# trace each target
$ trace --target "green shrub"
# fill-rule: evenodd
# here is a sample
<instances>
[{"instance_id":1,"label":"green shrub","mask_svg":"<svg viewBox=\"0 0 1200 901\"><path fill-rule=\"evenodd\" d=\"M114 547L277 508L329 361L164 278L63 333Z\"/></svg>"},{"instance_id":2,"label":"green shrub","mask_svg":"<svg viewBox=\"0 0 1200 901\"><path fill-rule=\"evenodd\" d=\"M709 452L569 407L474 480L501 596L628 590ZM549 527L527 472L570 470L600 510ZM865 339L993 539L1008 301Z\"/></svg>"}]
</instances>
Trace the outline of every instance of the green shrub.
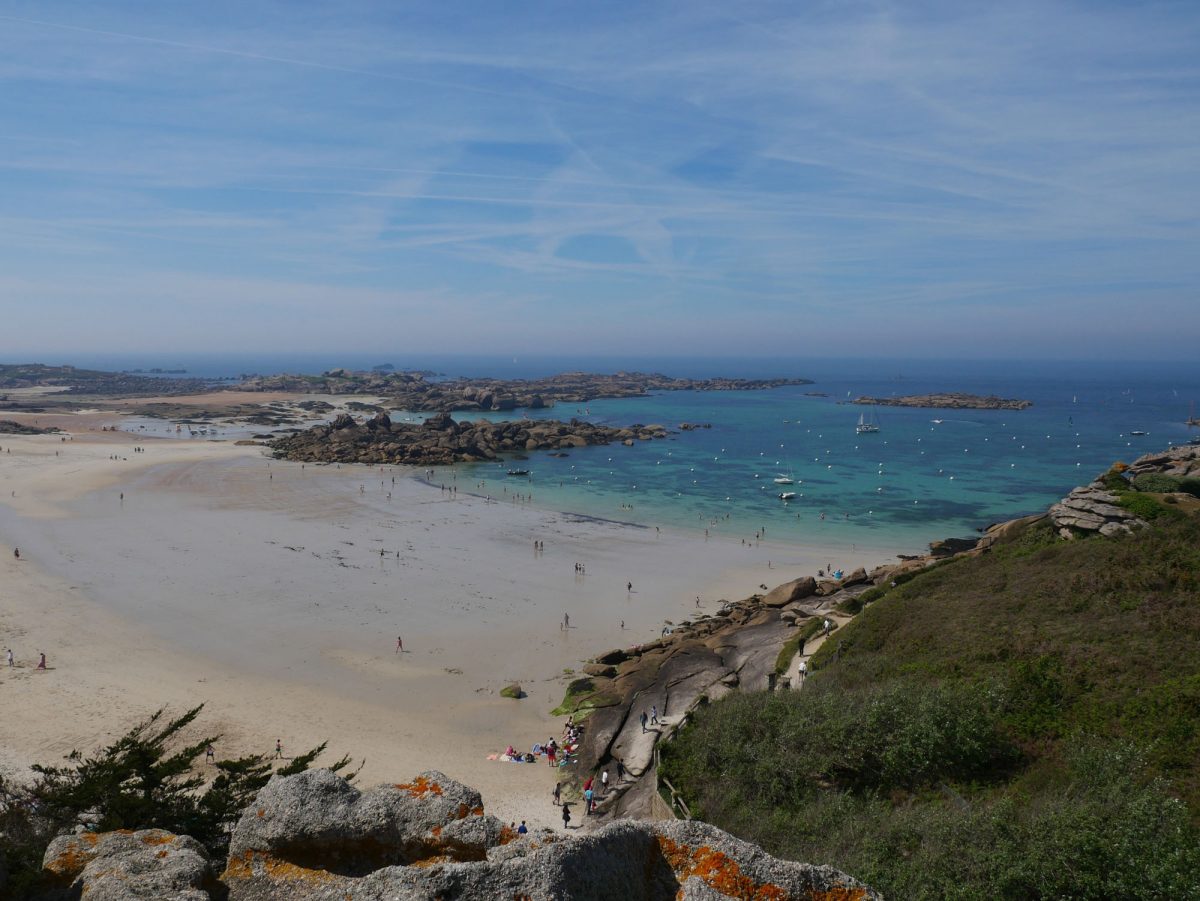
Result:
<instances>
[{"instance_id":1,"label":"green shrub","mask_svg":"<svg viewBox=\"0 0 1200 901\"><path fill-rule=\"evenodd\" d=\"M1160 518L1169 516L1178 517L1183 515L1177 510L1165 505L1158 499L1148 495L1135 492L1125 492L1119 496L1118 501L1120 506L1147 522L1152 522Z\"/></svg>"},{"instance_id":2,"label":"green shrub","mask_svg":"<svg viewBox=\"0 0 1200 901\"><path fill-rule=\"evenodd\" d=\"M55 835L71 830L83 818L98 832L126 829L158 828L192 837L204 844L215 858L224 858L232 826L273 774L290 775L307 770L326 747L324 743L289 760L276 771L265 754L215 762L212 782L196 768L209 745L219 741L219 736L209 736L181 746L181 734L198 718L203 704L175 718L166 720L161 709L111 744L88 757L74 750L61 766L34 765L37 779L30 789L15 789L0 782L0 864L7 864L9 881L4 898L44 898L40 863L46 847ZM347 768L351 759L344 757L326 768L336 772Z\"/></svg>"},{"instance_id":3,"label":"green shrub","mask_svg":"<svg viewBox=\"0 0 1200 901\"><path fill-rule=\"evenodd\" d=\"M738 779L755 786L753 792L760 803L786 805L808 799L823 785L859 793L918 790L943 779L992 780L1016 759L1016 751L999 729L1001 695L978 687L943 688L894 684L847 693L816 688L765 695L734 695L697 713L685 736L663 747L663 773L678 785L701 785L705 773L738 774Z\"/></svg>"},{"instance_id":4,"label":"green shrub","mask_svg":"<svg viewBox=\"0 0 1200 901\"><path fill-rule=\"evenodd\" d=\"M1138 491L1156 493L1165 493L1178 491L1181 479L1159 473L1141 473L1134 478L1132 484Z\"/></svg>"}]
</instances>

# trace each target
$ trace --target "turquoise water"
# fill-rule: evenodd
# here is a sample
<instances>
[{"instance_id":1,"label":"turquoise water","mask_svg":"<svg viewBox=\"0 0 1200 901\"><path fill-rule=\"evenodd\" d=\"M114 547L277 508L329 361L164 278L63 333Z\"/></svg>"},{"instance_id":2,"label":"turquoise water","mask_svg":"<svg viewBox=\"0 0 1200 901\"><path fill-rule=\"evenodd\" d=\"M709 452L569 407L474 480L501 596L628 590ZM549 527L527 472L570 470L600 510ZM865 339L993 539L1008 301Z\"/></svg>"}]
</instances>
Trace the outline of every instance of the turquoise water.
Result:
<instances>
[{"instance_id":1,"label":"turquoise water","mask_svg":"<svg viewBox=\"0 0 1200 901\"><path fill-rule=\"evenodd\" d=\"M382 362L458 375L528 378L572 369L602 372L625 370L661 371L674 376L807 377L816 384L757 392L674 392L646 398L592 401L585 409L567 405L528 414L536 418L585 418L604 424L709 422L713 428L672 435L671 440L575 450L563 460L536 453L519 467L531 469L530 480L504 477L509 465L471 467L458 481L485 480L483 491L502 498L508 492L532 493L536 505L614 519L746 537L765 527L770 540L919 549L934 538L969 535L990 523L1042 510L1076 485L1091 479L1118 459L1128 460L1190 437L1185 422L1193 401L1200 402L1200 366L1179 363L850 360L571 357L493 358L398 354L390 359L294 357L169 359L158 358L75 360L76 364L124 368L185 365L194 375L223 376L253 371L317 372L340 365L363 369ZM1035 406L1023 411L966 411L878 408L879 434L857 435L854 428L863 407L839 404L850 396L918 394L933 391L959 391L1029 399ZM784 503L772 478L781 473L793 475L796 499Z\"/></svg>"},{"instance_id":2,"label":"turquoise water","mask_svg":"<svg viewBox=\"0 0 1200 901\"><path fill-rule=\"evenodd\" d=\"M472 467L472 477L485 480L487 493L532 492L535 504L623 520L747 537L764 528L773 541L919 549L934 538L968 535L990 523L1038 511L1120 459L1126 460L1188 439L1186 396L1200 394L1197 383L1142 378L1135 387L1122 387L1122 381L1078 374L1070 379L957 378L885 380L828 378L816 385L757 392L670 393L649 398L593 401L584 407L564 406L536 413L537 418L583 418L604 424L709 422L713 428L675 434L670 440L574 450L567 459L534 454L519 467L531 469L530 479L504 477L510 463ZM859 435L854 430L863 407L837 403L848 396L921 393L948 388L1032 399L1036 405L1024 411L972 411L877 408L880 433ZM771 480L781 474L795 478L795 485L779 486ZM796 491L796 499L782 501L779 492ZM829 397L804 396L817 389Z\"/></svg>"}]
</instances>

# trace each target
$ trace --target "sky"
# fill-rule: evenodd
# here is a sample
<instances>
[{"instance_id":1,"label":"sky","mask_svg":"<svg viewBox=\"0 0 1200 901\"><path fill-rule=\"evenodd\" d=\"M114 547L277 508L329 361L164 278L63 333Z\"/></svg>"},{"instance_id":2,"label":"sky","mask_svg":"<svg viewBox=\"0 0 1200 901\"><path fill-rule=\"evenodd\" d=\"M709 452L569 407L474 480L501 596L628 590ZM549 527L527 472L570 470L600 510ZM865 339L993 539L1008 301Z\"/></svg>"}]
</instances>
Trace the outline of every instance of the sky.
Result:
<instances>
[{"instance_id":1,"label":"sky","mask_svg":"<svg viewBox=\"0 0 1200 901\"><path fill-rule=\"evenodd\" d=\"M0 2L0 360L77 353L310 351L605 354L1194 359L1200 337L1200 3L918 2L337 2Z\"/></svg>"}]
</instances>

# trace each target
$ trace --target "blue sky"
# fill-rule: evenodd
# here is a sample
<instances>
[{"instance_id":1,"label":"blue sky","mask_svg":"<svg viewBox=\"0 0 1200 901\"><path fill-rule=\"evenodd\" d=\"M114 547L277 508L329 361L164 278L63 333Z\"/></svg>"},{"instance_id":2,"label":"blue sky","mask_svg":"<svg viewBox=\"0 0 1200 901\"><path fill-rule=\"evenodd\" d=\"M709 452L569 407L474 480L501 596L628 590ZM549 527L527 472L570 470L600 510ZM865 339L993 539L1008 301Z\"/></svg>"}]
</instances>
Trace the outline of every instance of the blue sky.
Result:
<instances>
[{"instance_id":1,"label":"blue sky","mask_svg":"<svg viewBox=\"0 0 1200 901\"><path fill-rule=\"evenodd\" d=\"M1191 358L1200 340L1200 4L1034 3L508 3L0 2L0 356L143 351L355 350L400 356L407 352L858 355Z\"/></svg>"}]
</instances>

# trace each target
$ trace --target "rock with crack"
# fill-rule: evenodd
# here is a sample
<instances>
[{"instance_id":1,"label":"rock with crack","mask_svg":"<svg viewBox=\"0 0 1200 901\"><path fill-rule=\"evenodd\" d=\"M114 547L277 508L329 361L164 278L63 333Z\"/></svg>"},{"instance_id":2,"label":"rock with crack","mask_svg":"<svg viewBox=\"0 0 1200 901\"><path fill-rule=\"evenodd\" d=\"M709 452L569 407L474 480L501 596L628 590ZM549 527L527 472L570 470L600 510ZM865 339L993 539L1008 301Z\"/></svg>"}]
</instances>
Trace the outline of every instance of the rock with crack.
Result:
<instances>
[{"instance_id":1,"label":"rock with crack","mask_svg":"<svg viewBox=\"0 0 1200 901\"><path fill-rule=\"evenodd\" d=\"M235 827L231 841L229 859L224 879L232 885L269 879L277 872L274 863L282 860L293 866L353 877L390 865L407 865L439 860L483 860L489 848L508 839L508 831L498 819L484 814L480 793L435 771L424 772L411 782L380 786L363 793L329 770L314 770L287 777L273 777Z\"/></svg>"},{"instance_id":2,"label":"rock with crack","mask_svg":"<svg viewBox=\"0 0 1200 901\"><path fill-rule=\"evenodd\" d=\"M878 894L834 869L778 860L708 824L693 822L646 823L622 820L590 833L535 833L518 838L508 833L479 835L487 845L486 856L476 860L437 856L351 872L322 865L315 859L313 842L323 834L342 846L383 844L411 847L405 836L392 827L404 823L417 830L407 838L425 844L432 824L455 812L445 798L471 791L439 774L429 773L409 784L426 786L416 795L378 790L357 796L348 785L338 789L335 776L314 781L295 776L272 779L269 795L246 810L235 832L236 854L225 876L230 901L407 901L438 899L552 898L585 901L618 898L634 901L666 901L679 898L714 899L761 897L775 899L876 899ZM290 801L309 797L302 810ZM442 788L441 796L430 788L435 783ZM382 854L376 860L404 855ZM342 827L330 826L345 817Z\"/></svg>"},{"instance_id":3,"label":"rock with crack","mask_svg":"<svg viewBox=\"0 0 1200 901\"><path fill-rule=\"evenodd\" d=\"M87 833L58 837L48 847L43 860L43 868L47 889L42 898L86 898L90 901L133 901L139 899L162 901L209 901L212 891L218 888L206 851L200 843L191 838L156 829L132 832L125 830L99 834Z\"/></svg>"},{"instance_id":4,"label":"rock with crack","mask_svg":"<svg viewBox=\"0 0 1200 901\"><path fill-rule=\"evenodd\" d=\"M1144 525L1144 521L1120 506L1117 496L1094 483L1088 486L1075 488L1060 501L1049 508L1048 515L1053 525L1060 535L1069 539L1079 532L1096 532L1108 536L1127 533Z\"/></svg>"}]
</instances>

